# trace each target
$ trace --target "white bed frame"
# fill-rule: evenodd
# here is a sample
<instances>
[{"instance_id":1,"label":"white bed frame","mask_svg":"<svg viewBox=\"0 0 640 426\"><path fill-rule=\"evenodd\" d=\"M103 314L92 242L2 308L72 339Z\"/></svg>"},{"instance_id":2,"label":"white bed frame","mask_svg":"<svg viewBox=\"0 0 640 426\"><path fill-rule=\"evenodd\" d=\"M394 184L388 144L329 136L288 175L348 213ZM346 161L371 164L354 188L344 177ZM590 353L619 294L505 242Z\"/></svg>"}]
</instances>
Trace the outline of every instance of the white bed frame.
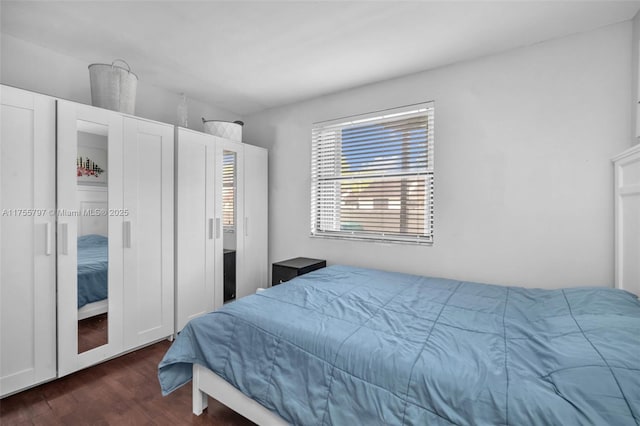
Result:
<instances>
[{"instance_id":1,"label":"white bed frame","mask_svg":"<svg viewBox=\"0 0 640 426\"><path fill-rule=\"evenodd\" d=\"M261 426L284 426L289 424L280 417L245 395L212 371L201 365L193 364L193 386L192 390L193 406L193 413L200 416L208 404L208 396L210 396L248 419Z\"/></svg>"},{"instance_id":2,"label":"white bed frame","mask_svg":"<svg viewBox=\"0 0 640 426\"><path fill-rule=\"evenodd\" d=\"M82 320L85 319L108 312L108 299L104 299L95 302L89 303L85 305L78 309L78 320Z\"/></svg>"}]
</instances>

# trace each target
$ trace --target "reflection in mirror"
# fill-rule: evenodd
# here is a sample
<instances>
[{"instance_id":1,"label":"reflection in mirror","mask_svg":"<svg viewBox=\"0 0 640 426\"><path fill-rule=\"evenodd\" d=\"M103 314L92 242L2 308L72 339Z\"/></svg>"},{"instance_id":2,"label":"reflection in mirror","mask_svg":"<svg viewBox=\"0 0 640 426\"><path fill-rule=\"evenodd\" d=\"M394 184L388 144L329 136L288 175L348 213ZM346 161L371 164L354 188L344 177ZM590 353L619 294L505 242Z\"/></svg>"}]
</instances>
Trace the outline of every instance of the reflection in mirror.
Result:
<instances>
[{"instance_id":1,"label":"reflection in mirror","mask_svg":"<svg viewBox=\"0 0 640 426\"><path fill-rule=\"evenodd\" d=\"M78 120L77 125L78 131L77 162L77 207L78 211L77 272L78 353L82 353L108 343L108 193L107 189L108 181L107 151L108 147L108 128L104 125Z\"/></svg>"},{"instance_id":2,"label":"reflection in mirror","mask_svg":"<svg viewBox=\"0 0 640 426\"><path fill-rule=\"evenodd\" d=\"M236 211L236 200L237 196L236 185L237 180L236 173L236 152L224 150L223 155L223 187L222 191L223 203L223 242L224 262L223 266L224 284L224 302L235 300L236 288L236 226L237 222Z\"/></svg>"}]
</instances>

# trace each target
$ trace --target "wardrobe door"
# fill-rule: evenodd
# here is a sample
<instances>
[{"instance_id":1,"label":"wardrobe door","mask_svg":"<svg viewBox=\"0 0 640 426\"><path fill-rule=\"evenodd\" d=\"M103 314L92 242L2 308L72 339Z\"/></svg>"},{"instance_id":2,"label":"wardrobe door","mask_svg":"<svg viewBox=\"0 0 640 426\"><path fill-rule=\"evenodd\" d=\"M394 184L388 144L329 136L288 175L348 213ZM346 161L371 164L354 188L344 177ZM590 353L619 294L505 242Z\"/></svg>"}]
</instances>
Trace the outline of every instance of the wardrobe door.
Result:
<instances>
[{"instance_id":1,"label":"wardrobe door","mask_svg":"<svg viewBox=\"0 0 640 426\"><path fill-rule=\"evenodd\" d=\"M615 287L626 290L640 296L640 145L637 145L614 157L615 185Z\"/></svg>"},{"instance_id":2,"label":"wardrobe door","mask_svg":"<svg viewBox=\"0 0 640 426\"><path fill-rule=\"evenodd\" d=\"M124 209L121 213L124 221L124 258L123 262L124 286L124 350L130 349L172 335L174 327L173 224L173 157L174 153L173 142L174 133L173 126L129 117L124 117L123 159L124 179Z\"/></svg>"},{"instance_id":3,"label":"wardrobe door","mask_svg":"<svg viewBox=\"0 0 640 426\"><path fill-rule=\"evenodd\" d=\"M223 267L219 269L216 279L216 308L233 299L229 297L223 298L225 284L233 287L235 291L227 290L227 296L242 297L250 293L247 289L245 283L245 270L242 263L244 258L244 197L243 193L244 183L244 144L226 139L215 137L216 149L216 183L218 189L216 199L216 221L222 223L222 250L217 253L216 259ZM234 261L223 262L223 256L233 256Z\"/></svg>"},{"instance_id":4,"label":"wardrobe door","mask_svg":"<svg viewBox=\"0 0 640 426\"><path fill-rule=\"evenodd\" d=\"M216 155L216 148L213 136L181 128L176 128L176 253L175 312L176 322L175 331L179 332L190 319L211 311L216 307L216 271L222 268L216 262L216 249L222 238L220 216L216 216L214 204L216 197L215 177ZM218 293L217 298L221 301L223 296Z\"/></svg>"},{"instance_id":5,"label":"wardrobe door","mask_svg":"<svg viewBox=\"0 0 640 426\"><path fill-rule=\"evenodd\" d=\"M120 353L123 347L123 286L123 245L122 116L116 112L64 101L57 101L58 112L57 129L58 271L58 375L62 376L96 363Z\"/></svg>"},{"instance_id":6,"label":"wardrobe door","mask_svg":"<svg viewBox=\"0 0 640 426\"><path fill-rule=\"evenodd\" d=\"M55 145L55 101L51 98L0 85L1 110L0 115L0 238L0 397L56 377L55 304Z\"/></svg>"},{"instance_id":7,"label":"wardrobe door","mask_svg":"<svg viewBox=\"0 0 640 426\"><path fill-rule=\"evenodd\" d=\"M242 295L252 294L260 287L264 288L268 286L268 166L268 150L250 145L244 145L244 215L245 219L244 226L244 248L243 259L244 283L241 287Z\"/></svg>"}]
</instances>

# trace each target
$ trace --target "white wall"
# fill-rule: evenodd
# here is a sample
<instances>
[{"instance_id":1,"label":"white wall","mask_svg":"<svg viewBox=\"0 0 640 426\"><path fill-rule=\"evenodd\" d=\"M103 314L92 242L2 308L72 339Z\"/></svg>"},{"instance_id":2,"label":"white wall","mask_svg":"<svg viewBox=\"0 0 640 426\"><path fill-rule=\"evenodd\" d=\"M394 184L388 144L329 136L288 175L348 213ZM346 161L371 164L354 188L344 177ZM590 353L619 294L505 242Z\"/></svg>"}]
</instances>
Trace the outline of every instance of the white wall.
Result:
<instances>
[{"instance_id":1,"label":"white wall","mask_svg":"<svg viewBox=\"0 0 640 426\"><path fill-rule=\"evenodd\" d=\"M632 21L633 28L632 45L632 65L633 80L632 91L632 137L631 141L632 145L640 142L638 135L640 135L640 52L640 11Z\"/></svg>"},{"instance_id":2,"label":"white wall","mask_svg":"<svg viewBox=\"0 0 640 426\"><path fill-rule=\"evenodd\" d=\"M613 186L611 157L629 146L632 30L631 21L481 59L347 91L249 116L245 126L246 141L269 148L270 262L298 256L316 257L339 263L484 282L547 288L584 285L613 286ZM429 246L339 241L309 237L310 131L313 122L430 100L435 100L435 160L436 182L435 205L435 245Z\"/></svg>"},{"instance_id":3,"label":"white wall","mask_svg":"<svg viewBox=\"0 0 640 426\"><path fill-rule=\"evenodd\" d=\"M90 84L88 66L89 64L3 33L0 38L0 83L86 104L91 104ZM136 109L135 115L171 124L177 123L177 107L181 99L179 94L170 92L162 88L145 84L141 76L137 86ZM235 121L243 118L236 114L195 100L188 95L189 128L202 131L202 118Z\"/></svg>"}]
</instances>

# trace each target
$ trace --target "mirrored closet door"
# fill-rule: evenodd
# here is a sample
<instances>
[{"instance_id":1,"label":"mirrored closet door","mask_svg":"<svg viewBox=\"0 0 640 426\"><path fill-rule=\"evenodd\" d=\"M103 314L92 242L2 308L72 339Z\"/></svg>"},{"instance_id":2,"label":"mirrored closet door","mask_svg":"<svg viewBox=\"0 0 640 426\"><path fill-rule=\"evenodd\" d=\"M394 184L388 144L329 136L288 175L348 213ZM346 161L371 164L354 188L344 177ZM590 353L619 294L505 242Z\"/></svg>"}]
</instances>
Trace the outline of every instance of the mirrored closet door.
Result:
<instances>
[{"instance_id":1,"label":"mirrored closet door","mask_svg":"<svg viewBox=\"0 0 640 426\"><path fill-rule=\"evenodd\" d=\"M216 217L221 218L223 259L222 266L222 280L217 279L216 283L223 283L223 288L216 288L216 294L223 294L223 304L245 295L241 284L244 271L240 266L239 260L243 253L244 243L243 239L245 224L244 207L242 202L244 179L244 147L242 143L216 138L216 156L218 175L216 176L217 192L218 198L216 204ZM216 307L221 306L218 301Z\"/></svg>"},{"instance_id":2,"label":"mirrored closet door","mask_svg":"<svg viewBox=\"0 0 640 426\"><path fill-rule=\"evenodd\" d=\"M115 112L58 100L57 174L58 226L58 344L59 377L112 356L122 351L123 263L122 249L126 231L123 226L122 202L123 183L122 178L122 116Z\"/></svg>"},{"instance_id":3,"label":"mirrored closet door","mask_svg":"<svg viewBox=\"0 0 640 426\"><path fill-rule=\"evenodd\" d=\"M243 190L244 228L244 245L243 260L239 261L243 270L243 282L240 286L240 297L255 293L258 288L268 288L269 276L268 249L268 151L263 148L244 144L244 186Z\"/></svg>"},{"instance_id":4,"label":"mirrored closet door","mask_svg":"<svg viewBox=\"0 0 640 426\"><path fill-rule=\"evenodd\" d=\"M267 186L268 176L268 157L265 149L246 144L225 139L217 138L217 171L218 199L215 204L223 209L217 215L222 218L223 250L224 254L223 275L224 289L216 288L216 295L223 289L224 303L255 293L257 289L267 287L268 277L267 241L268 215L268 190Z\"/></svg>"}]
</instances>

